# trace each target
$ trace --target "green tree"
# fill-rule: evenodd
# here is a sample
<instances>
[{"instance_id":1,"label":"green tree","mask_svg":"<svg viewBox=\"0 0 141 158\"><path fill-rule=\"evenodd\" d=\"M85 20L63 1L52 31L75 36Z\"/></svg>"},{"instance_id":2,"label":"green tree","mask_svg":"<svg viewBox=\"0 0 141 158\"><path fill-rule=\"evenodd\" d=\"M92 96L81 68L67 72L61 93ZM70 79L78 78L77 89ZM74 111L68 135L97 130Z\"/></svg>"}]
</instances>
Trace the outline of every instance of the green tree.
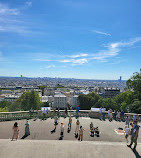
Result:
<instances>
[{"instance_id":1,"label":"green tree","mask_svg":"<svg viewBox=\"0 0 141 158\"><path fill-rule=\"evenodd\" d=\"M12 103L8 101L1 101L0 104L0 108L3 108L8 107L9 108L10 107Z\"/></svg>"},{"instance_id":2,"label":"green tree","mask_svg":"<svg viewBox=\"0 0 141 158\"><path fill-rule=\"evenodd\" d=\"M137 113L141 113L141 101L140 101L137 99L134 100L134 101L129 107L130 112Z\"/></svg>"},{"instance_id":3,"label":"green tree","mask_svg":"<svg viewBox=\"0 0 141 158\"><path fill-rule=\"evenodd\" d=\"M20 98L18 98L14 104L16 109L16 107L17 107L21 109L22 110L30 110L32 107L35 111L35 109L40 109L41 105L39 94L39 93L35 91L30 91L32 92L26 91L28 92L25 92L22 94Z\"/></svg>"},{"instance_id":4,"label":"green tree","mask_svg":"<svg viewBox=\"0 0 141 158\"><path fill-rule=\"evenodd\" d=\"M134 92L130 91L126 91L126 92L121 93L117 95L114 99L116 106L116 110L125 110L123 111L128 112L129 105L132 104L135 98Z\"/></svg>"},{"instance_id":5,"label":"green tree","mask_svg":"<svg viewBox=\"0 0 141 158\"><path fill-rule=\"evenodd\" d=\"M136 98L140 100L141 102L141 68L139 73L137 72L134 73L132 77L128 80L126 84L127 84L127 88L128 86L129 90L134 91Z\"/></svg>"},{"instance_id":6,"label":"green tree","mask_svg":"<svg viewBox=\"0 0 141 158\"><path fill-rule=\"evenodd\" d=\"M84 94L79 95L78 98L80 105L80 109L88 110L89 109L93 106L97 106L96 105L98 101L101 97L97 94L93 92L86 95Z\"/></svg>"},{"instance_id":7,"label":"green tree","mask_svg":"<svg viewBox=\"0 0 141 158\"><path fill-rule=\"evenodd\" d=\"M42 106L45 107L49 107L49 102L42 102Z\"/></svg>"}]
</instances>

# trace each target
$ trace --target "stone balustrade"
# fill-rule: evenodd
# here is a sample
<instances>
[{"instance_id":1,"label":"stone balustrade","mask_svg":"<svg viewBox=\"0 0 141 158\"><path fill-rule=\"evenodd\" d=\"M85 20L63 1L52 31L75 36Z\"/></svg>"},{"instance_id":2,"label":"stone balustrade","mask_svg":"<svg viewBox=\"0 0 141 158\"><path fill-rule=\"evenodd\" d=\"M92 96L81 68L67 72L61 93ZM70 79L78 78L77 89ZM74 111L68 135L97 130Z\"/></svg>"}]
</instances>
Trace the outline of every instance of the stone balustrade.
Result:
<instances>
[{"instance_id":1,"label":"stone balustrade","mask_svg":"<svg viewBox=\"0 0 141 158\"><path fill-rule=\"evenodd\" d=\"M0 112L0 121L6 121L15 120L28 119L32 119L32 118L34 119L39 118L41 119L45 117L45 118L49 118L49 117L53 118L55 114L55 113L60 117L66 117L71 114L71 116L78 117L87 117L96 118L100 118L100 116L99 112L94 112L90 110L80 110L80 112L78 113L76 113L76 110L68 110L68 115L66 115L65 110L55 111L52 110L45 115L44 116L41 110L33 110L35 111L30 112L32 111L24 111L8 112ZM137 114L131 113L125 113L125 118L127 114L131 120L133 116L133 115L137 115ZM141 114L139 114L138 113L139 120L141 120ZM105 112L105 118L107 118L107 112ZM114 113L113 114L114 116Z\"/></svg>"}]
</instances>

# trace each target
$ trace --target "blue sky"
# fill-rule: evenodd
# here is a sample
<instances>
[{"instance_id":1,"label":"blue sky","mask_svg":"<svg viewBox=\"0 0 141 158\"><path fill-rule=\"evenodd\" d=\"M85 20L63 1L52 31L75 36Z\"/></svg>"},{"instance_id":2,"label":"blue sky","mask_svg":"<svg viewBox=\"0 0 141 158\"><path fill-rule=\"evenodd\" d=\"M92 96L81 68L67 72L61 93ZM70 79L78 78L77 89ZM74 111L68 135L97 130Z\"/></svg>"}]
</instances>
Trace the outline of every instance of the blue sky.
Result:
<instances>
[{"instance_id":1,"label":"blue sky","mask_svg":"<svg viewBox=\"0 0 141 158\"><path fill-rule=\"evenodd\" d=\"M19 76L21 75L29 77L59 77L74 78L97 79L118 79L121 75L124 79L128 79L133 73L138 71L141 67L141 10L140 8L141 4L140 0L85 0L34 0L30 1L24 0L20 1L20 0L9 0L0 0L0 76Z\"/></svg>"}]
</instances>

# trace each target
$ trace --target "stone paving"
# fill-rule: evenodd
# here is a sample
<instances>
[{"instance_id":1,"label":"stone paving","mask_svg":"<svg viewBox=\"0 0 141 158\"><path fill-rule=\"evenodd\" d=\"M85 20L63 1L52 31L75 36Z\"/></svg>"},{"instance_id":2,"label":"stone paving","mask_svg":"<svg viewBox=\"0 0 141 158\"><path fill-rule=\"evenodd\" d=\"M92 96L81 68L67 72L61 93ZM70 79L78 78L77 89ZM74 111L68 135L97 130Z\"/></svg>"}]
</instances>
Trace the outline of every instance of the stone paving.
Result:
<instances>
[{"instance_id":1,"label":"stone paving","mask_svg":"<svg viewBox=\"0 0 141 158\"><path fill-rule=\"evenodd\" d=\"M120 127L123 128L124 128L125 124L124 122L115 122L117 121L109 122L108 120L104 121L101 121L97 119L92 119L88 117L80 117L79 119L81 124L85 130L84 133L84 141L98 141L117 142L125 142L125 140L124 135L118 135L114 130ZM52 134L51 133L50 131L54 129L54 119L49 119L43 121L39 119L35 120L37 121L29 120L30 125L31 135L24 139L37 140L58 140L60 135L60 123L63 122L64 122L65 129L64 134L64 140L75 140L77 141L74 135L76 119L74 117L72 120L72 129L69 134L68 132L67 134L68 118L61 118L59 119L59 123L57 127L56 132ZM7 121L5 122L0 122L0 139L7 139L12 138L13 130L12 132L12 127L15 121ZM95 128L96 127L98 126L101 133L100 137L90 137L89 132L89 126L92 121ZM26 120L18 120L18 121L20 132L19 134L20 138L24 135L25 125ZM139 134L138 142L140 142L141 144L141 131ZM141 123L138 124L141 126Z\"/></svg>"},{"instance_id":2,"label":"stone paving","mask_svg":"<svg viewBox=\"0 0 141 158\"><path fill-rule=\"evenodd\" d=\"M0 158L141 158L141 144L138 144L136 153L134 152L129 148L122 142L114 142L84 141L80 142L76 141L70 141L66 140L62 141L56 140L25 140L11 141L6 139L4 140L0 139Z\"/></svg>"}]
</instances>

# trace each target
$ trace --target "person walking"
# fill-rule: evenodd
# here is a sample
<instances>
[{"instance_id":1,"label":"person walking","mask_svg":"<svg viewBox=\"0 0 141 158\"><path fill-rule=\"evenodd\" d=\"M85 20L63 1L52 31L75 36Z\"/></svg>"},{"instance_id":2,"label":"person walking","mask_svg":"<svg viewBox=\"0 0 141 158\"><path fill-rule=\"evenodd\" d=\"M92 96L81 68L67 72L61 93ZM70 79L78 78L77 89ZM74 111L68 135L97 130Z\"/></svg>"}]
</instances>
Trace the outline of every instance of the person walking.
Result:
<instances>
[{"instance_id":1,"label":"person walking","mask_svg":"<svg viewBox=\"0 0 141 158\"><path fill-rule=\"evenodd\" d=\"M131 141L130 145L126 145L131 148L133 143L134 143L134 148L131 150L136 150L137 142L139 130L139 127L136 120L135 119L133 129L131 135Z\"/></svg>"},{"instance_id":2,"label":"person walking","mask_svg":"<svg viewBox=\"0 0 141 158\"><path fill-rule=\"evenodd\" d=\"M18 124L19 123L15 122L13 128L13 133L12 142L15 138L17 140L19 137L19 129Z\"/></svg>"},{"instance_id":3,"label":"person walking","mask_svg":"<svg viewBox=\"0 0 141 158\"><path fill-rule=\"evenodd\" d=\"M128 143L128 139L130 132L130 130L128 126L126 124L125 127L125 138L127 143Z\"/></svg>"},{"instance_id":4,"label":"person walking","mask_svg":"<svg viewBox=\"0 0 141 158\"><path fill-rule=\"evenodd\" d=\"M82 142L83 138L83 134L84 130L82 127L83 126L80 126L78 139L80 141L81 140Z\"/></svg>"},{"instance_id":5,"label":"person walking","mask_svg":"<svg viewBox=\"0 0 141 158\"><path fill-rule=\"evenodd\" d=\"M30 134L30 132L29 123L27 119L25 126L25 136L31 135Z\"/></svg>"},{"instance_id":6,"label":"person walking","mask_svg":"<svg viewBox=\"0 0 141 158\"><path fill-rule=\"evenodd\" d=\"M68 129L71 130L72 119L71 116L69 118Z\"/></svg>"}]
</instances>

